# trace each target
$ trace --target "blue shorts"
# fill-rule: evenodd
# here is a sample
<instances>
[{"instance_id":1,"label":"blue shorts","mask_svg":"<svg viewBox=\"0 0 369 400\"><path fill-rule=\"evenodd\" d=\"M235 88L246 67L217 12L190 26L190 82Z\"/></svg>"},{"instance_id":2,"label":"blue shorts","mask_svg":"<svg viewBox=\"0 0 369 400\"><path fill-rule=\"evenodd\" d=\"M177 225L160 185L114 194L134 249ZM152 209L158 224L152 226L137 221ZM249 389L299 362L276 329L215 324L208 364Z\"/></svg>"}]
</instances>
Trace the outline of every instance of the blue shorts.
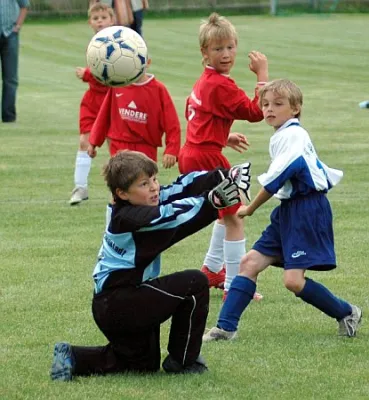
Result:
<instances>
[{"instance_id":1,"label":"blue shorts","mask_svg":"<svg viewBox=\"0 0 369 400\"><path fill-rule=\"evenodd\" d=\"M279 206L274 209L271 215L271 223L265 230L259 240L254 244L253 249L266 256L277 257L280 259L280 264L276 265L288 269L330 270L336 268L336 260L334 248L334 237L332 223L332 213L330 204L325 194L316 192L312 194L289 200L283 200Z\"/></svg>"}]
</instances>

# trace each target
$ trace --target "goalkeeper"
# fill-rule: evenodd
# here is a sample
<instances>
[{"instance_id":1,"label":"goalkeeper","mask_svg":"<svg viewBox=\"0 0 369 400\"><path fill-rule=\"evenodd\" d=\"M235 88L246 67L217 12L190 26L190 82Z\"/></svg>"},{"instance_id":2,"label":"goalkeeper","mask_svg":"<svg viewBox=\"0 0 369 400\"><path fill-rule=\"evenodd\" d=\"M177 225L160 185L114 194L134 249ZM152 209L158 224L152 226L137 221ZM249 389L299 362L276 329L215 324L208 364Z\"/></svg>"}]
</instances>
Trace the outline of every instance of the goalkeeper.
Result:
<instances>
[{"instance_id":1,"label":"goalkeeper","mask_svg":"<svg viewBox=\"0 0 369 400\"><path fill-rule=\"evenodd\" d=\"M105 179L115 201L110 224L105 231L97 263L93 273L95 287L92 304L92 312L96 323L108 340L108 344L104 346L90 347L73 346L64 342L55 344L51 376L53 380L68 381L77 376L125 372L125 371L154 372L160 369L160 325L171 317L171 324L167 355L162 366L167 373L202 373L208 369L200 352L209 306L209 287L206 275L197 270L187 270L160 277L160 254L179 241L209 225L218 218L218 210L241 202L240 191L247 195L249 187L249 162L229 169L218 169L208 172L194 172L179 176L172 185L160 186L157 177L157 164L142 153L131 151L121 151L111 158L104 170Z\"/></svg>"}]
</instances>

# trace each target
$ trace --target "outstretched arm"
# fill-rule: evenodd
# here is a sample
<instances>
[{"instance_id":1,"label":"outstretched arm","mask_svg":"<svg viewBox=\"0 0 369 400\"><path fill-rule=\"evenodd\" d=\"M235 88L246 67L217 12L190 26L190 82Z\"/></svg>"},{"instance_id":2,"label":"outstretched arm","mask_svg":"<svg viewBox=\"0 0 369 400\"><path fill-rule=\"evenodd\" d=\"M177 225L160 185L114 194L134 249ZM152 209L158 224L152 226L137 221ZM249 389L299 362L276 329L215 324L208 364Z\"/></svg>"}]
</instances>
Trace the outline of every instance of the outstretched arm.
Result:
<instances>
[{"instance_id":1,"label":"outstretched arm","mask_svg":"<svg viewBox=\"0 0 369 400\"><path fill-rule=\"evenodd\" d=\"M270 199L273 195L265 190L263 187L249 205L244 205L239 208L237 212L237 216L240 218L243 218L247 216L252 216L255 211L262 205Z\"/></svg>"}]
</instances>

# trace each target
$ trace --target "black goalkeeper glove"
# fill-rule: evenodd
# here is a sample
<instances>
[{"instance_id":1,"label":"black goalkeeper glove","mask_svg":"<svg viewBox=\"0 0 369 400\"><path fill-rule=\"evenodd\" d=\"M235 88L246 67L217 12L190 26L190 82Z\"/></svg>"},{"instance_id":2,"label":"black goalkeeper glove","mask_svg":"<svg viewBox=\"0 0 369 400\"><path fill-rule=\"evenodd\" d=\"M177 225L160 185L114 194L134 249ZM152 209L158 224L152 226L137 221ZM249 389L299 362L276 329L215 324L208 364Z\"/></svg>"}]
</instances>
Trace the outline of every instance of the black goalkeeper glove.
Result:
<instances>
[{"instance_id":1,"label":"black goalkeeper glove","mask_svg":"<svg viewBox=\"0 0 369 400\"><path fill-rule=\"evenodd\" d=\"M239 203L241 200L237 184L233 181L231 177L227 177L219 184L213 189L209 193L208 198L213 207L219 209L225 208Z\"/></svg>"},{"instance_id":2,"label":"black goalkeeper glove","mask_svg":"<svg viewBox=\"0 0 369 400\"><path fill-rule=\"evenodd\" d=\"M229 171L229 176L232 180L237 186L245 195L247 199L250 203L251 200L250 193L251 178L250 173L251 163L247 162L246 163L234 166Z\"/></svg>"}]
</instances>

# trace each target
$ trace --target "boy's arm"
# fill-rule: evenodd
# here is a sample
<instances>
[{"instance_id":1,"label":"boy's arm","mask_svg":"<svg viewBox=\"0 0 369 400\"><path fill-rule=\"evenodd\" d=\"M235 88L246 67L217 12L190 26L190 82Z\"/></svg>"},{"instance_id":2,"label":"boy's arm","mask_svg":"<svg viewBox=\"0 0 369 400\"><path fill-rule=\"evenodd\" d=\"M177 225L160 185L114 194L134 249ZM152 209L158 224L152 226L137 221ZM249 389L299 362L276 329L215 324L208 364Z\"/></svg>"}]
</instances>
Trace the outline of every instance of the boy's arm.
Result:
<instances>
[{"instance_id":1,"label":"boy's arm","mask_svg":"<svg viewBox=\"0 0 369 400\"><path fill-rule=\"evenodd\" d=\"M96 146L100 147L104 142L109 129L110 124L110 120L111 100L113 94L112 89L110 89L106 94L103 102L96 119L90 133L89 142L92 146L96 147Z\"/></svg>"},{"instance_id":2,"label":"boy's arm","mask_svg":"<svg viewBox=\"0 0 369 400\"><path fill-rule=\"evenodd\" d=\"M92 74L89 68L84 68L82 79L85 82L90 82L90 81L95 79Z\"/></svg>"},{"instance_id":3,"label":"boy's arm","mask_svg":"<svg viewBox=\"0 0 369 400\"><path fill-rule=\"evenodd\" d=\"M250 122L258 122L263 120L263 114L258 104L258 99L257 91L255 91L255 97L251 100L243 90L236 85L232 80L228 79L215 87L210 100L212 104L212 111L215 115L219 115L223 118L239 120L246 120Z\"/></svg>"},{"instance_id":4,"label":"boy's arm","mask_svg":"<svg viewBox=\"0 0 369 400\"><path fill-rule=\"evenodd\" d=\"M177 158L180 150L181 132L180 122L178 116L175 106L169 93L164 86L161 92L162 97L161 101L162 105L163 127L165 134L165 149L164 154L168 154Z\"/></svg>"},{"instance_id":5,"label":"boy's arm","mask_svg":"<svg viewBox=\"0 0 369 400\"><path fill-rule=\"evenodd\" d=\"M183 198L201 195L205 191L210 190L222 181L228 174L228 170L224 169L217 169L209 172L201 171L193 172L179 176L172 184L161 187L160 194L160 204L167 204L173 201L183 199Z\"/></svg>"},{"instance_id":6,"label":"boy's arm","mask_svg":"<svg viewBox=\"0 0 369 400\"><path fill-rule=\"evenodd\" d=\"M256 196L251 202L249 205L243 205L239 208L237 212L237 216L240 218L244 218L246 216L250 216L262 205L270 199L273 195L267 191L263 188L262 188Z\"/></svg>"},{"instance_id":7,"label":"boy's arm","mask_svg":"<svg viewBox=\"0 0 369 400\"><path fill-rule=\"evenodd\" d=\"M181 239L197 231L210 223L218 217L217 210L223 208L231 206L240 202L239 190L237 184L229 177L223 179L209 191L204 191L200 196L183 198L166 204L154 207L150 206L135 206L127 204L120 208L113 210L111 222L108 229L115 234L130 232L145 233L160 230L164 232L161 237L163 242L166 236L169 244Z\"/></svg>"}]
</instances>

